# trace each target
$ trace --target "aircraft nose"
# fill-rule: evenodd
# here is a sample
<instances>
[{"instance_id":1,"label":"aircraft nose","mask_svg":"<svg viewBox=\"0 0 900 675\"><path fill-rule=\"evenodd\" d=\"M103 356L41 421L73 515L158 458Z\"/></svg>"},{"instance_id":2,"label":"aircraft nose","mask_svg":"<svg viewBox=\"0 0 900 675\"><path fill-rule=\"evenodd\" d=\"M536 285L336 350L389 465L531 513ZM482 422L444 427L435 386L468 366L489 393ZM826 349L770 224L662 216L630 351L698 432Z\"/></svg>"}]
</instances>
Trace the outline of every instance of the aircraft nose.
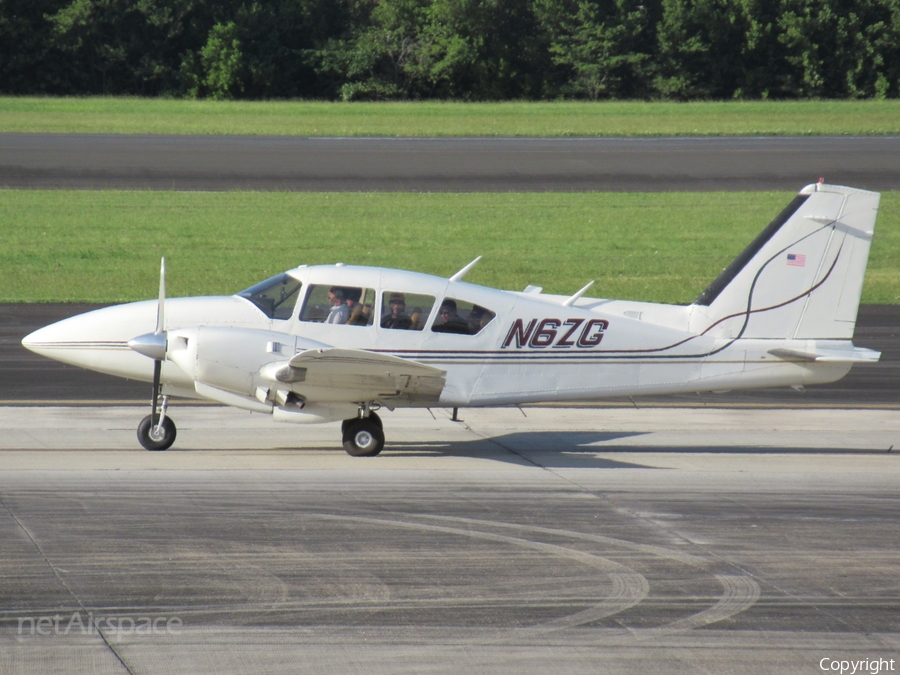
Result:
<instances>
[{"instance_id":1,"label":"aircraft nose","mask_svg":"<svg viewBox=\"0 0 900 675\"><path fill-rule=\"evenodd\" d=\"M155 302L145 302L103 308L68 318L39 329L24 337L21 342L23 346L33 352L55 360L85 368L116 374L132 370L131 357L144 362L144 358L131 350L127 342L138 335L152 331L155 324Z\"/></svg>"},{"instance_id":2,"label":"aircraft nose","mask_svg":"<svg viewBox=\"0 0 900 675\"><path fill-rule=\"evenodd\" d=\"M58 322L39 329L27 335L21 340L21 344L27 349L35 353L42 355L46 355L46 350L54 344L58 344L61 341L63 332L58 328Z\"/></svg>"}]
</instances>

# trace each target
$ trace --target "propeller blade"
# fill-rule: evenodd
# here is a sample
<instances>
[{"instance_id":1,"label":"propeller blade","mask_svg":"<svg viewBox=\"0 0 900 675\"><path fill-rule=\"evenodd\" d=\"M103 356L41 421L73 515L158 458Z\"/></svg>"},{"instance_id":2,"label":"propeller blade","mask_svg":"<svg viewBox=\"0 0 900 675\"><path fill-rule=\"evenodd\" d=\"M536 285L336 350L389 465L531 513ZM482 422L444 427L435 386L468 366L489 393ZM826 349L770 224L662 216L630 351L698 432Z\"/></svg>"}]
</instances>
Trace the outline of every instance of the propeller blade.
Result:
<instances>
[{"instance_id":1,"label":"propeller blade","mask_svg":"<svg viewBox=\"0 0 900 675\"><path fill-rule=\"evenodd\" d=\"M159 371L162 361L166 359L167 349L167 340L165 314L165 257L161 261L159 299L156 329L153 333L149 333L135 337L128 341L128 346L135 351L152 359L156 362L155 367L156 384L154 386L154 393L158 388Z\"/></svg>"},{"instance_id":2,"label":"propeller blade","mask_svg":"<svg viewBox=\"0 0 900 675\"><path fill-rule=\"evenodd\" d=\"M165 332L165 260L164 256L161 260L160 277L159 296L158 315L157 320L156 333L160 334Z\"/></svg>"}]
</instances>

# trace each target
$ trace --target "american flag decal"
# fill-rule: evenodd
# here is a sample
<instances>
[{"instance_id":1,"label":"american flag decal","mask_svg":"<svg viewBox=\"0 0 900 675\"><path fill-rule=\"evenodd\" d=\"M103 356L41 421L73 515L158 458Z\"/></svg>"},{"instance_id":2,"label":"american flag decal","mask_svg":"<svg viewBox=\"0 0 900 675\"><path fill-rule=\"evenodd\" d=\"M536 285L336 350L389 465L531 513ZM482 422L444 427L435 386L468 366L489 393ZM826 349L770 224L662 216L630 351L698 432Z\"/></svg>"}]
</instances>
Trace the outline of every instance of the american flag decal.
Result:
<instances>
[{"instance_id":1,"label":"american flag decal","mask_svg":"<svg viewBox=\"0 0 900 675\"><path fill-rule=\"evenodd\" d=\"M799 254L787 253L787 265L790 266L805 267L806 257L804 254Z\"/></svg>"}]
</instances>

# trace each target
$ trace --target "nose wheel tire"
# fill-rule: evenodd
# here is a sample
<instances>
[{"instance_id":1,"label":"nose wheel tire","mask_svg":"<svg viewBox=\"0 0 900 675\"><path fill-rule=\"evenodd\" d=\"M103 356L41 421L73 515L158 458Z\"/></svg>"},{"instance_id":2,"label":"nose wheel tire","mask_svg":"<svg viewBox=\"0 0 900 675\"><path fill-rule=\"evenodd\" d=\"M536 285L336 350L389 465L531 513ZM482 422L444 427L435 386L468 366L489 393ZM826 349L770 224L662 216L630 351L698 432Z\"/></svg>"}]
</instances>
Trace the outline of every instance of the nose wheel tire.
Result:
<instances>
[{"instance_id":1,"label":"nose wheel tire","mask_svg":"<svg viewBox=\"0 0 900 675\"><path fill-rule=\"evenodd\" d=\"M137 436L140 443L146 450L157 451L165 450L171 447L175 440L176 436L176 427L173 421L169 418L164 418L159 430L152 427L151 416L147 415L140 423L137 432Z\"/></svg>"},{"instance_id":2,"label":"nose wheel tire","mask_svg":"<svg viewBox=\"0 0 900 675\"><path fill-rule=\"evenodd\" d=\"M342 426L343 436L343 445L345 450L349 455L357 457L374 456L380 453L384 446L384 434L381 428L380 419L372 420L373 414L369 418L346 420Z\"/></svg>"}]
</instances>

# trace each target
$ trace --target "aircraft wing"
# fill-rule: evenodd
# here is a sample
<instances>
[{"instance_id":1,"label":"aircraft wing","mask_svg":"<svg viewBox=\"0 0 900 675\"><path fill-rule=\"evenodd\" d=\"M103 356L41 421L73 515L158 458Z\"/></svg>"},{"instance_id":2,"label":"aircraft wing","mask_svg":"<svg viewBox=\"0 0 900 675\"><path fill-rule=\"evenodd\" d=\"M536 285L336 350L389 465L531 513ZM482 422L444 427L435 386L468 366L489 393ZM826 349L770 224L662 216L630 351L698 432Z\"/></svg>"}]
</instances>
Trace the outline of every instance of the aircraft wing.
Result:
<instances>
[{"instance_id":1,"label":"aircraft wing","mask_svg":"<svg viewBox=\"0 0 900 675\"><path fill-rule=\"evenodd\" d=\"M356 349L316 348L298 353L288 361L277 361L262 367L260 374L270 381L290 385L291 390L313 400L377 400L387 402L400 399L407 401L436 401L444 387L446 371L411 360L385 354Z\"/></svg>"}]
</instances>

